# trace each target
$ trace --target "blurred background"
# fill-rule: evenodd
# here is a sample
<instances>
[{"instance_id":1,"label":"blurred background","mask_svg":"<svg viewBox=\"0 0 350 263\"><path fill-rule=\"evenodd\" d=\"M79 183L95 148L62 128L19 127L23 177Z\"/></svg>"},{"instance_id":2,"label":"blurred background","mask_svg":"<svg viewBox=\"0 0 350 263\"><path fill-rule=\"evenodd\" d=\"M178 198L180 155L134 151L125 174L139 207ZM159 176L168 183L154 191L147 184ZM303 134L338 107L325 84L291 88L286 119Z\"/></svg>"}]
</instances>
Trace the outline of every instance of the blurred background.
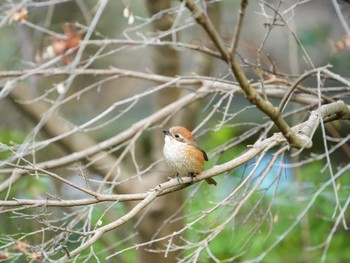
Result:
<instances>
[{"instance_id":1,"label":"blurred background","mask_svg":"<svg viewBox=\"0 0 350 263\"><path fill-rule=\"evenodd\" d=\"M99 152L74 160L74 154L107 141L133 128L135 124L188 95L198 93L198 85L176 85L176 78L184 80L205 80L237 86L228 64L219 58L215 46L182 2L166 0L128 1L79 0L13 1L0 1L0 140L1 144L0 195L3 201L20 199L51 200L70 200L87 198L86 194L35 169L17 176L15 168L29 164L33 166L71 156L73 161L44 168L78 185L107 194L124 194L145 192L172 176L162 159L163 135L160 130L176 125L185 126L194 131L199 144L210 155L206 168L232 160L247 150L247 146L264 139L278 131L267 117L249 102L242 93L217 89L156 122L151 123L120 143L112 144ZM278 157L268 174L263 174L277 150L272 148L260 161L256 158L233 170L215 177L218 186L214 187L200 183L160 198L123 226L108 233L76 258L77 262L163 262L278 262L289 259L298 262L350 262L349 239L349 190L350 130L348 121L333 121L315 131L312 148L300 152L293 150ZM349 77L350 45L349 26L350 4L346 1L296 0L268 1L249 1L242 28L237 57L249 80L260 87L272 88L267 98L277 107L288 89L300 76L317 68L325 67L342 78L343 82L328 76L313 74L306 75L301 84L305 90L298 91L285 110L286 121L292 126L305 121L312 109L340 98L349 104L350 87L345 84ZM87 206L59 207L2 207L0 217L0 259L6 262L56 261L87 240L79 234L116 220L133 208L137 202L104 202ZM208 1L196 1L208 15L228 48L235 34L241 1ZM237 188L253 170L253 177L241 188ZM68 233L65 228L77 231ZM258 188L249 193L258 184Z\"/></svg>"}]
</instances>

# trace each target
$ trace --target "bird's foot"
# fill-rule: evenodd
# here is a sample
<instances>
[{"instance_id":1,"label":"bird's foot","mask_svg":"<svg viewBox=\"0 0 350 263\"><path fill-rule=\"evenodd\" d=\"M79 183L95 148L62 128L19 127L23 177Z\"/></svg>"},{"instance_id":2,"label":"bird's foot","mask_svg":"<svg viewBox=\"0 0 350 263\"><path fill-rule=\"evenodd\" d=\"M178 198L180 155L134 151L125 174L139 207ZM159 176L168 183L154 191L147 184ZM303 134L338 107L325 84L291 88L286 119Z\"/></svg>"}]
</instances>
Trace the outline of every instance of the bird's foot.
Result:
<instances>
[{"instance_id":1,"label":"bird's foot","mask_svg":"<svg viewBox=\"0 0 350 263\"><path fill-rule=\"evenodd\" d=\"M183 181L179 175L178 173L176 176L176 178L179 184L183 183Z\"/></svg>"},{"instance_id":2,"label":"bird's foot","mask_svg":"<svg viewBox=\"0 0 350 263\"><path fill-rule=\"evenodd\" d=\"M193 181L196 176L196 174L192 172L190 172L189 175L191 179L191 182L189 183L193 183Z\"/></svg>"}]
</instances>

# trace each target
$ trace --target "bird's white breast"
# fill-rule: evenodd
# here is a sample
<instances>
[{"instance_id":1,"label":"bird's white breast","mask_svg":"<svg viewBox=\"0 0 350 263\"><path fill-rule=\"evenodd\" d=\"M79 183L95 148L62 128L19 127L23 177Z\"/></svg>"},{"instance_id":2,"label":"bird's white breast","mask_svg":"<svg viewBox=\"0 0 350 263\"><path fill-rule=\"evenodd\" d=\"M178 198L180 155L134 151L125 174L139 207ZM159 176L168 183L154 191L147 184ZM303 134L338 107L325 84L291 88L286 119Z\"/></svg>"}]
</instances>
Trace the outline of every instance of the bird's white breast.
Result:
<instances>
[{"instance_id":1,"label":"bird's white breast","mask_svg":"<svg viewBox=\"0 0 350 263\"><path fill-rule=\"evenodd\" d=\"M188 158L186 150L186 146L184 143L180 142L169 136L165 136L165 144L163 150L163 152L165 159L172 170L177 173L181 176L188 176L188 174L193 171L191 171L191 165L188 161Z\"/></svg>"}]
</instances>

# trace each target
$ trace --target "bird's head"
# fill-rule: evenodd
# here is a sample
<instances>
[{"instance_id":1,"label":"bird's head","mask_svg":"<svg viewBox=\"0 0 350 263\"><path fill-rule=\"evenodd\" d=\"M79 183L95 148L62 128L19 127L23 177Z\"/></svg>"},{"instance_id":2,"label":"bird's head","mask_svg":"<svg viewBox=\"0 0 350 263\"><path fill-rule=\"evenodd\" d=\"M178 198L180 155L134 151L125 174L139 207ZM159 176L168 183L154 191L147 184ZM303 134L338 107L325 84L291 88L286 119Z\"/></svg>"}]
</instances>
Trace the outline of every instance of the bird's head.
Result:
<instances>
[{"instance_id":1,"label":"bird's head","mask_svg":"<svg viewBox=\"0 0 350 263\"><path fill-rule=\"evenodd\" d=\"M182 143L192 144L195 143L194 137L190 131L184 127L180 126L175 126L167 130L163 130L163 132L166 136L166 142L167 140L167 139L174 140L175 140Z\"/></svg>"}]
</instances>

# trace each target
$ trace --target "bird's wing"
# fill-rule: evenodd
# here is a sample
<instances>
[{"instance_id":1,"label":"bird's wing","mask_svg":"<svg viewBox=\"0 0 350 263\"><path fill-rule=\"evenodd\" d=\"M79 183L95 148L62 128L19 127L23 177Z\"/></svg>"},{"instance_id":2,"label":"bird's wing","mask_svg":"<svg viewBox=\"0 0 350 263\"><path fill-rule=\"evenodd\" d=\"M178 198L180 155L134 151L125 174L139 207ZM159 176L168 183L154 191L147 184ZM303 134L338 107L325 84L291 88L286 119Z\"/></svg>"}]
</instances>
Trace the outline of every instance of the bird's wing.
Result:
<instances>
[{"instance_id":1,"label":"bird's wing","mask_svg":"<svg viewBox=\"0 0 350 263\"><path fill-rule=\"evenodd\" d=\"M209 160L207 153L202 149L200 148L199 144L195 141L193 144L193 146L199 150L203 153L204 160L207 161Z\"/></svg>"},{"instance_id":2,"label":"bird's wing","mask_svg":"<svg viewBox=\"0 0 350 263\"><path fill-rule=\"evenodd\" d=\"M208 161L209 160L207 154L204 150L200 149L202 151L205 161Z\"/></svg>"}]
</instances>

